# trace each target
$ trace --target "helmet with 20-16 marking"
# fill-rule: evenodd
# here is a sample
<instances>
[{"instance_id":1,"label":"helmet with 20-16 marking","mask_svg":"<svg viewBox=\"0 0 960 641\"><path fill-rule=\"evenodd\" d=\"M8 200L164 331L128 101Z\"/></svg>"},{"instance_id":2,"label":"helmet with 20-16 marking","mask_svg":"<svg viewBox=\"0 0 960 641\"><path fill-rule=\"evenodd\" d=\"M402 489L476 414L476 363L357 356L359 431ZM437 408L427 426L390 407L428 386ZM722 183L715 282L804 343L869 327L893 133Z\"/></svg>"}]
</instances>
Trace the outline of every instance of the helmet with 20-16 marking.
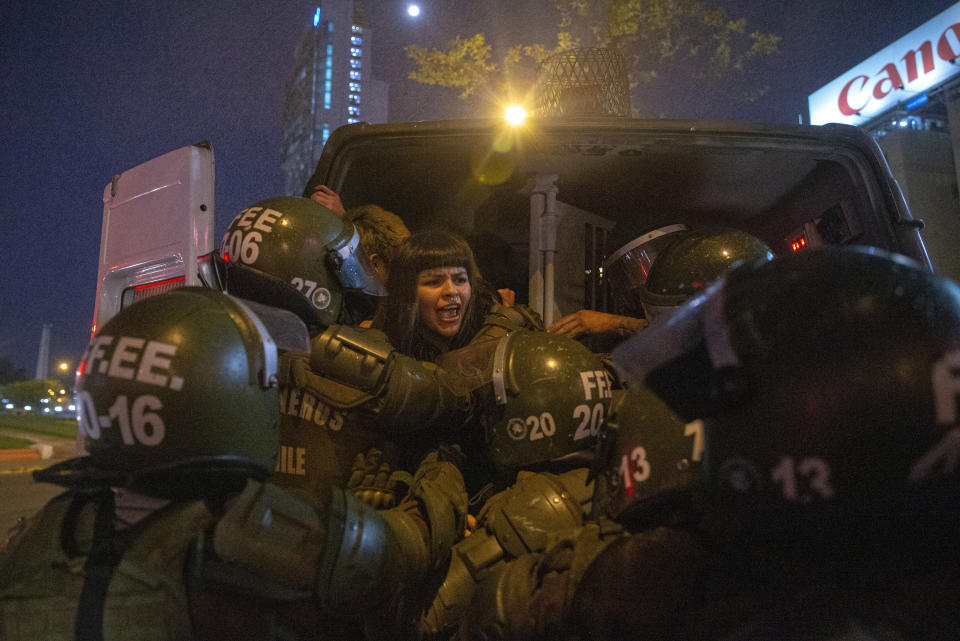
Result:
<instances>
[{"instance_id":1,"label":"helmet with 20-16 marking","mask_svg":"<svg viewBox=\"0 0 960 641\"><path fill-rule=\"evenodd\" d=\"M919 548L920 540L952 540L960 530L960 287L909 260L874 248L829 248L739 266L701 295L616 349L612 359L626 381L645 384L685 420L704 419L705 527L728 538L784 548L794 545L821 551L862 548L867 541L884 549Z\"/></svg>"},{"instance_id":2,"label":"helmet with 20-16 marking","mask_svg":"<svg viewBox=\"0 0 960 641\"><path fill-rule=\"evenodd\" d=\"M78 419L91 465L103 472L116 474L123 485L152 496L189 496L212 484L241 482L245 477L264 478L273 470L278 443L277 423L279 415L276 376L278 350L309 351L306 326L292 313L235 298L209 289L188 287L145 299L121 311L97 332L84 354L77 381Z\"/></svg>"}]
</instances>

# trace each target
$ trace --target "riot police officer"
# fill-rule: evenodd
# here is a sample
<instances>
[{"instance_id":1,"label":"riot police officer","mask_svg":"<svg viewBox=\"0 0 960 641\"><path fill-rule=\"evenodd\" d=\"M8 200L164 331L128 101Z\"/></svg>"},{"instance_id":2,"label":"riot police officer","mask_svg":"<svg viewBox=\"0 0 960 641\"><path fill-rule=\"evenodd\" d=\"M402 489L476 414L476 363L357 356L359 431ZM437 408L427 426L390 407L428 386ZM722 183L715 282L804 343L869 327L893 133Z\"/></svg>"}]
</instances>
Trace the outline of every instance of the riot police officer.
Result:
<instances>
[{"instance_id":1,"label":"riot police officer","mask_svg":"<svg viewBox=\"0 0 960 641\"><path fill-rule=\"evenodd\" d=\"M956 638L960 625L955 603L960 590L960 558L953 544L960 528L960 476L957 469L956 353L960 346L960 288L908 260L876 250L830 248L742 266L672 314L669 322L651 328L619 347L613 361L634 387L645 386L664 401L656 413L623 417L603 473L611 482L598 485L601 500L637 530L601 548L582 531L542 555L532 555L505 570L516 609L503 597L477 613L464 632L471 638L549 638L557 632L581 638L757 639L762 638ZM694 476L678 475L699 457L702 466Z\"/></svg>"},{"instance_id":2,"label":"riot police officer","mask_svg":"<svg viewBox=\"0 0 960 641\"><path fill-rule=\"evenodd\" d=\"M120 312L97 332L85 354L77 386L79 427L90 454L37 473L38 480L62 484L69 490L51 501L0 554L0 638L155 639L317 638L321 616L323 635L335 634L338 620L363 614L372 631L390 629L405 612L409 589L442 565L450 545L462 531L465 496L457 468L431 457L418 470L407 498L397 509L376 512L336 487L308 502L262 482L273 468L278 444L277 370L282 350L308 351L306 327L293 314L201 288L185 288L144 300Z\"/></svg>"},{"instance_id":3,"label":"riot police officer","mask_svg":"<svg viewBox=\"0 0 960 641\"><path fill-rule=\"evenodd\" d=\"M393 505L409 474L423 456L441 442L455 443L459 436L439 432L467 421L475 404L460 377L396 352L381 331L351 327L350 296L360 291L382 295L383 291L351 224L315 202L300 198L267 199L241 212L228 227L220 253L229 260L222 284L230 292L295 311L307 322L312 338L312 358L291 354L281 362L281 455L274 479L280 485L318 492L331 483L346 483L377 506ZM491 340L537 323L521 310L494 305L475 340Z\"/></svg>"},{"instance_id":4,"label":"riot police officer","mask_svg":"<svg viewBox=\"0 0 960 641\"><path fill-rule=\"evenodd\" d=\"M672 224L650 231L629 242L611 254L604 264L604 273L622 315L612 314L591 310L581 310L557 320L548 330L574 337L593 334L608 342L603 336L609 333L618 342L641 330L656 318L680 305L739 263L773 258L773 254L769 247L753 235L731 228L717 227L692 230L681 224Z\"/></svg>"}]
</instances>

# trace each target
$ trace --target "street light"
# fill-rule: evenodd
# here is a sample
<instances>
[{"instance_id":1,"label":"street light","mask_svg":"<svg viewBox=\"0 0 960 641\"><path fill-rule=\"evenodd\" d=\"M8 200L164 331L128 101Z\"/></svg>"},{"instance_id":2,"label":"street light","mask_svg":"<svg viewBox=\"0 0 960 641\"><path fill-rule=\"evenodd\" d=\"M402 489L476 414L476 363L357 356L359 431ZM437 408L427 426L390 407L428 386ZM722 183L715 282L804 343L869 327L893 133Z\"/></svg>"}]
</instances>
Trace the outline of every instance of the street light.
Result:
<instances>
[{"instance_id":1,"label":"street light","mask_svg":"<svg viewBox=\"0 0 960 641\"><path fill-rule=\"evenodd\" d=\"M526 110L520 105L516 104L513 104L506 107L504 114L505 119L513 126L517 126L523 123L527 116Z\"/></svg>"},{"instance_id":2,"label":"street light","mask_svg":"<svg viewBox=\"0 0 960 641\"><path fill-rule=\"evenodd\" d=\"M69 363L64 361L61 361L58 366L59 370L63 372L67 372L69 368Z\"/></svg>"},{"instance_id":3,"label":"street light","mask_svg":"<svg viewBox=\"0 0 960 641\"><path fill-rule=\"evenodd\" d=\"M419 16L421 12L420 5L413 3L407 5L407 12L409 16L415 18Z\"/></svg>"}]
</instances>

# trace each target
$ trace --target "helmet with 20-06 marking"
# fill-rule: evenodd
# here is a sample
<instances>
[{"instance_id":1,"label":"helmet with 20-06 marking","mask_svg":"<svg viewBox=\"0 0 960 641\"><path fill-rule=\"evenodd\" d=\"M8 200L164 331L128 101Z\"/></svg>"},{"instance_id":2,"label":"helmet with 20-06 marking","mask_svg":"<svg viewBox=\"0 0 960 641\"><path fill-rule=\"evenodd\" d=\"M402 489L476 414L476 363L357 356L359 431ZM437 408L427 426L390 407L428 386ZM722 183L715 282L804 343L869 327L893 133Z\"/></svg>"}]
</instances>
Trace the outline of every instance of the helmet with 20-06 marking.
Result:
<instances>
[{"instance_id":1,"label":"helmet with 20-06 marking","mask_svg":"<svg viewBox=\"0 0 960 641\"><path fill-rule=\"evenodd\" d=\"M232 221L222 239L221 254L227 261L266 276L270 282L260 283L243 279L242 274L228 272L225 285L228 292L266 302L273 302L277 289L295 289L308 303L305 309L298 309L309 324L324 328L332 324L348 322L344 315L345 307L344 293L353 290L376 296L384 296L385 290L360 242L358 233L351 223L342 219L325 207L307 198L280 197L261 201L241 211Z\"/></svg>"},{"instance_id":2,"label":"helmet with 20-06 marking","mask_svg":"<svg viewBox=\"0 0 960 641\"><path fill-rule=\"evenodd\" d=\"M211 485L242 482L245 477L264 478L273 468L278 444L277 349L309 350L306 326L292 313L236 298L204 288L185 288L142 300L120 312L97 332L84 354L76 386L79 426L93 467L121 478L121 483L155 496L186 496Z\"/></svg>"},{"instance_id":3,"label":"helmet with 20-06 marking","mask_svg":"<svg viewBox=\"0 0 960 641\"><path fill-rule=\"evenodd\" d=\"M954 538L960 528L960 411L960 287L907 259L872 248L828 248L737 267L700 296L681 307L662 324L654 325L615 350L612 359L627 381L645 383L685 420L703 418L705 431L704 470L706 527L722 535L785 547L793 544L825 550L847 549L846 543L917 546L917 541L937 535Z\"/></svg>"},{"instance_id":4,"label":"helmet with 20-06 marking","mask_svg":"<svg viewBox=\"0 0 960 641\"><path fill-rule=\"evenodd\" d=\"M488 455L495 468L503 472L525 469L547 469L555 471L589 464L597 436L609 410L613 381L599 357L580 343L565 336L540 331L518 330L497 341L490 363L489 390L481 415Z\"/></svg>"}]
</instances>

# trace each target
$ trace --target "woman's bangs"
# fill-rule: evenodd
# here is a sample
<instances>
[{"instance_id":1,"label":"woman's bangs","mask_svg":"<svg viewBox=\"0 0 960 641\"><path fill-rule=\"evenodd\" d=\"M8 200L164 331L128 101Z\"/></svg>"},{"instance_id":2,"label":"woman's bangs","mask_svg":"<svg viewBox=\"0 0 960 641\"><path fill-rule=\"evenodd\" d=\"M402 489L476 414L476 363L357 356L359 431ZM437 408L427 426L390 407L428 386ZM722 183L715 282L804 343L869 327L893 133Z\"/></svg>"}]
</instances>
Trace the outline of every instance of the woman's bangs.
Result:
<instances>
[{"instance_id":1,"label":"woman's bangs","mask_svg":"<svg viewBox=\"0 0 960 641\"><path fill-rule=\"evenodd\" d=\"M465 252L464 248L447 246L425 249L416 257L415 264L417 273L427 270L448 267L460 267L465 269L470 273L471 262L468 249Z\"/></svg>"}]
</instances>

